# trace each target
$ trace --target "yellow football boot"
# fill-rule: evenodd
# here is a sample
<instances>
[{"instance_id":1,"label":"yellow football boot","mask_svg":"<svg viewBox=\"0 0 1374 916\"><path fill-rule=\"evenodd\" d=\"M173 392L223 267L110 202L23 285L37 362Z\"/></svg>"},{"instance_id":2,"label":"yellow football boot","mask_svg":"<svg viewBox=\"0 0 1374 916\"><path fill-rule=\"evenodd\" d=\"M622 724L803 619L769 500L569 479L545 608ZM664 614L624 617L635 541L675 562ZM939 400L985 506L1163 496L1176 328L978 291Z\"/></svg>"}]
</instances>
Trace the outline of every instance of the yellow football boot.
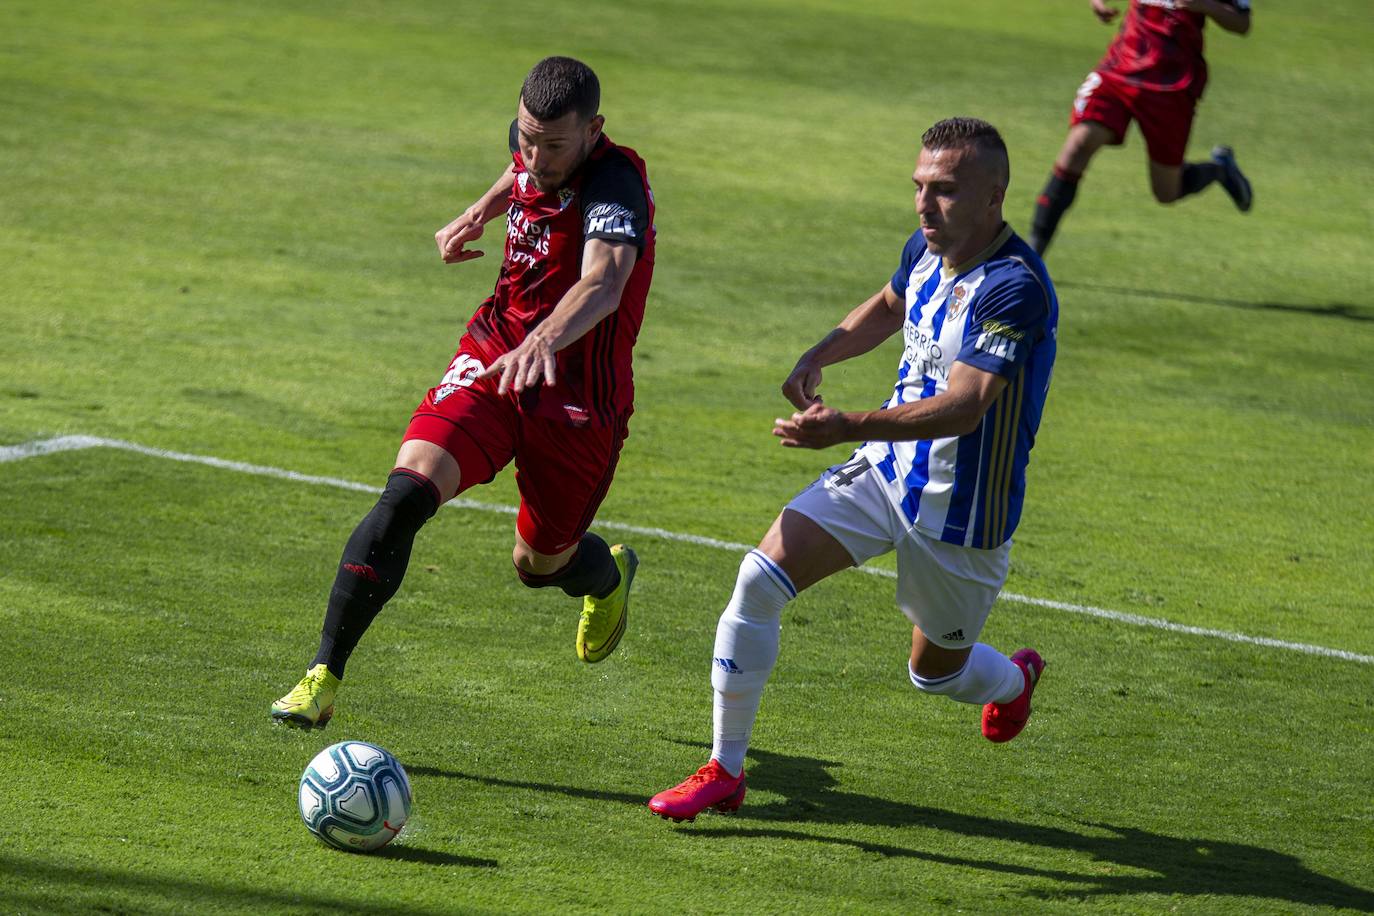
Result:
<instances>
[{"instance_id":1,"label":"yellow football boot","mask_svg":"<svg viewBox=\"0 0 1374 916\"><path fill-rule=\"evenodd\" d=\"M333 714L335 697L341 686L341 680L330 673L322 662L309 669L304 677L289 693L272 704L271 715L276 722L305 730L322 729L326 726Z\"/></svg>"},{"instance_id":2,"label":"yellow football boot","mask_svg":"<svg viewBox=\"0 0 1374 916\"><path fill-rule=\"evenodd\" d=\"M628 612L628 596L638 563L637 556L633 550L623 545L615 545L610 548L610 553L620 572L620 582L614 591L604 599L588 595L584 597L584 605L577 633L576 648L578 657L585 662L592 663L602 661L614 651L625 632Z\"/></svg>"}]
</instances>

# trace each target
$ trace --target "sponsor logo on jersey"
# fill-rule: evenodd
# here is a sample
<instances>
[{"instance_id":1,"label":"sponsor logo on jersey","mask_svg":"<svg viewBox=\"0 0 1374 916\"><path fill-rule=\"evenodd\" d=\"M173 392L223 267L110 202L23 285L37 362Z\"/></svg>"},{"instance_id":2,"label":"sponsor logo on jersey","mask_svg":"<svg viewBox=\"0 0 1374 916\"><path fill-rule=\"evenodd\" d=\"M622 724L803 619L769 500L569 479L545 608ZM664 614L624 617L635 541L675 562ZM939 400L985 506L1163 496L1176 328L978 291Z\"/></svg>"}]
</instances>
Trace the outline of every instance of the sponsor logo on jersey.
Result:
<instances>
[{"instance_id":1,"label":"sponsor logo on jersey","mask_svg":"<svg viewBox=\"0 0 1374 916\"><path fill-rule=\"evenodd\" d=\"M1024 333L1012 326L994 319L990 319L982 323L982 329L986 332L1003 336L1016 341L1024 339Z\"/></svg>"},{"instance_id":2,"label":"sponsor logo on jersey","mask_svg":"<svg viewBox=\"0 0 1374 916\"><path fill-rule=\"evenodd\" d=\"M911 367L911 372L908 377L919 379L922 375L944 379L948 379L948 367L945 363L945 352L941 344L919 327L908 321L904 327L904 340L906 345L904 359Z\"/></svg>"},{"instance_id":3,"label":"sponsor logo on jersey","mask_svg":"<svg viewBox=\"0 0 1374 916\"><path fill-rule=\"evenodd\" d=\"M508 239L515 245L530 248L540 255L549 255L549 239L545 226L528 218L523 208L512 203L508 211L507 231Z\"/></svg>"},{"instance_id":4,"label":"sponsor logo on jersey","mask_svg":"<svg viewBox=\"0 0 1374 916\"><path fill-rule=\"evenodd\" d=\"M632 239L637 237L634 227L634 213L626 207L611 202L594 206L586 215L586 234L620 235Z\"/></svg>"},{"instance_id":5,"label":"sponsor logo on jersey","mask_svg":"<svg viewBox=\"0 0 1374 916\"><path fill-rule=\"evenodd\" d=\"M983 331L975 342L975 349L994 357L1013 364L1017 360L1018 348L1018 343L1005 335Z\"/></svg>"}]
</instances>

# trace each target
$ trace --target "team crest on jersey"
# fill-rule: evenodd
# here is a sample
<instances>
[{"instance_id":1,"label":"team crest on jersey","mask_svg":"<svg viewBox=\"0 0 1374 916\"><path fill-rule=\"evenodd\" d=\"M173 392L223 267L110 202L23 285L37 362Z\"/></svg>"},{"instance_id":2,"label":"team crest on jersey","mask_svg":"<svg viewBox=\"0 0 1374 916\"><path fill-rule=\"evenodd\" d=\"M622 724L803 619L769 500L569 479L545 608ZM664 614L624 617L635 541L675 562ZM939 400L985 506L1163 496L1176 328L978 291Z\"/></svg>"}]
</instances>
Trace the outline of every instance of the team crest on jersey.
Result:
<instances>
[{"instance_id":1,"label":"team crest on jersey","mask_svg":"<svg viewBox=\"0 0 1374 916\"><path fill-rule=\"evenodd\" d=\"M563 188L558 191L560 212L566 209L575 196L575 192L570 188Z\"/></svg>"},{"instance_id":2,"label":"team crest on jersey","mask_svg":"<svg viewBox=\"0 0 1374 916\"><path fill-rule=\"evenodd\" d=\"M949 319L957 318L963 310L969 298L968 293L968 288L962 284L957 284L953 290L950 299L947 304L948 314Z\"/></svg>"},{"instance_id":3,"label":"team crest on jersey","mask_svg":"<svg viewBox=\"0 0 1374 916\"><path fill-rule=\"evenodd\" d=\"M437 405L457 390L461 386L454 384L444 384L435 389L433 403Z\"/></svg>"},{"instance_id":4,"label":"team crest on jersey","mask_svg":"<svg viewBox=\"0 0 1374 916\"><path fill-rule=\"evenodd\" d=\"M518 184L521 192L527 191L529 177L527 172L520 172L517 179Z\"/></svg>"}]
</instances>

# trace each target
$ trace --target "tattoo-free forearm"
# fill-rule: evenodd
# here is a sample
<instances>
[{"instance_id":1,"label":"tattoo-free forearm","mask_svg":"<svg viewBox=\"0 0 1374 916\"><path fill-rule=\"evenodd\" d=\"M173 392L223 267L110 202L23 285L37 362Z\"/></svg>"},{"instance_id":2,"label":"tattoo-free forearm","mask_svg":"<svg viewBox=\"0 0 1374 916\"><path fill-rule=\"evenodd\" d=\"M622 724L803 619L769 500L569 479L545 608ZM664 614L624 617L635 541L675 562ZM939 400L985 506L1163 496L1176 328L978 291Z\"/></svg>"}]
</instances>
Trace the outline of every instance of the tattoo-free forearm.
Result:
<instances>
[{"instance_id":1,"label":"tattoo-free forearm","mask_svg":"<svg viewBox=\"0 0 1374 916\"><path fill-rule=\"evenodd\" d=\"M905 441L966 435L976 429L990 406L1005 389L1008 381L1001 376L962 362L956 362L950 372L946 390L938 395L889 408L846 414L851 440Z\"/></svg>"},{"instance_id":2,"label":"tattoo-free forearm","mask_svg":"<svg viewBox=\"0 0 1374 916\"><path fill-rule=\"evenodd\" d=\"M576 342L617 308L623 289L623 284L617 285L610 276L583 276L567 293L546 319L529 333L543 338L552 351L557 352Z\"/></svg>"},{"instance_id":3,"label":"tattoo-free forearm","mask_svg":"<svg viewBox=\"0 0 1374 916\"><path fill-rule=\"evenodd\" d=\"M961 397L947 392L937 396L891 408L860 412L847 413L848 429L847 441L883 441L892 442L942 438L966 435L976 428L984 413L976 399L968 396Z\"/></svg>"}]
</instances>

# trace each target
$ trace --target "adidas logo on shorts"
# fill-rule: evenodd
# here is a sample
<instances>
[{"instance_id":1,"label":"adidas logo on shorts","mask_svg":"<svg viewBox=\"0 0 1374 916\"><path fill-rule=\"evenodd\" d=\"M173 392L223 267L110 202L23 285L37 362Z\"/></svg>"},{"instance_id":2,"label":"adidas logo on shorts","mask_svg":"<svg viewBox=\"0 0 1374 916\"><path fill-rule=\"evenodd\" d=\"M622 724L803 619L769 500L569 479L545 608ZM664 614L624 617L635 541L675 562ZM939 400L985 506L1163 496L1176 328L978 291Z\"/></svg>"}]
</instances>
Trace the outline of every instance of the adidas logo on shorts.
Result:
<instances>
[{"instance_id":1,"label":"adidas logo on shorts","mask_svg":"<svg viewBox=\"0 0 1374 916\"><path fill-rule=\"evenodd\" d=\"M965 638L961 628L954 631L942 635L941 639L948 641L963 641Z\"/></svg>"}]
</instances>

